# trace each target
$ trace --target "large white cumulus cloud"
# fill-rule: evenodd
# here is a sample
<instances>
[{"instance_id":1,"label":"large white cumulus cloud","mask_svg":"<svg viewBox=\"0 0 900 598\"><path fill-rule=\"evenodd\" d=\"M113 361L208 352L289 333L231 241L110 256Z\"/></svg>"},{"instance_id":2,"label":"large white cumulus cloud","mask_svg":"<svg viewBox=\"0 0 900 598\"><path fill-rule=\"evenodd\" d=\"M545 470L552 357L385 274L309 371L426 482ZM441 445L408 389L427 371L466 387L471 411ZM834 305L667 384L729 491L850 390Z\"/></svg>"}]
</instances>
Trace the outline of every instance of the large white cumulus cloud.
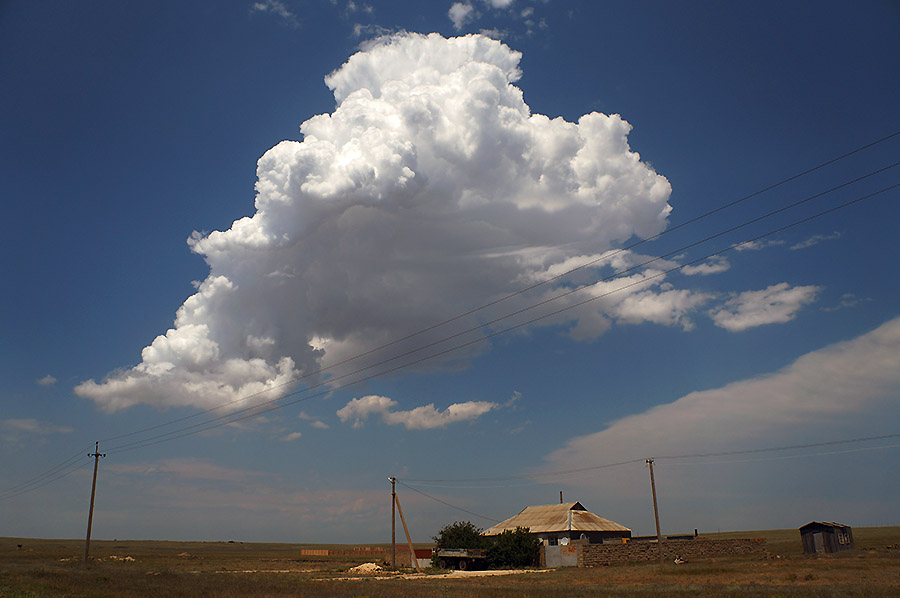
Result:
<instances>
[{"instance_id":1,"label":"large white cumulus cloud","mask_svg":"<svg viewBox=\"0 0 900 598\"><path fill-rule=\"evenodd\" d=\"M174 327L145 348L139 365L78 386L75 391L110 410L138 403L209 406L283 385L294 377L389 341L517 289L578 255L597 255L635 235L646 237L660 232L666 223L670 185L630 150L627 139L631 126L617 115L586 114L575 123L531 113L516 85L521 55L499 42L477 34L448 40L438 35L405 34L374 41L325 79L338 102L333 113L314 116L301 125L302 141L282 141L259 159L255 215L235 221L229 230L193 235L188 244L209 263L210 275L178 311Z\"/></svg>"}]
</instances>

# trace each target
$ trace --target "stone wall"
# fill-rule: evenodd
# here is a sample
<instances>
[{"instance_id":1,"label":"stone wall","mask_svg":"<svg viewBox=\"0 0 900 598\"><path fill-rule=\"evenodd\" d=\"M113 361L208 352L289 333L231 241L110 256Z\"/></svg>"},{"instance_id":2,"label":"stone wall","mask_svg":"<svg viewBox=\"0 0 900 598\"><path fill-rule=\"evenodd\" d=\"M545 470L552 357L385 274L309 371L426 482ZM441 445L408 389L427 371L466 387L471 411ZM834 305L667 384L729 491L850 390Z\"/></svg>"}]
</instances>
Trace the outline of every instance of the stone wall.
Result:
<instances>
[{"instance_id":1,"label":"stone wall","mask_svg":"<svg viewBox=\"0 0 900 598\"><path fill-rule=\"evenodd\" d=\"M715 540L701 537L691 540L664 541L663 546L663 553L665 562L672 562L677 556L687 561L710 557L750 554L766 554L766 540L762 538L748 539L731 539ZM630 542L625 544L579 544L578 559L578 567L589 567L623 563L634 561L656 561L660 558L657 542Z\"/></svg>"}]
</instances>

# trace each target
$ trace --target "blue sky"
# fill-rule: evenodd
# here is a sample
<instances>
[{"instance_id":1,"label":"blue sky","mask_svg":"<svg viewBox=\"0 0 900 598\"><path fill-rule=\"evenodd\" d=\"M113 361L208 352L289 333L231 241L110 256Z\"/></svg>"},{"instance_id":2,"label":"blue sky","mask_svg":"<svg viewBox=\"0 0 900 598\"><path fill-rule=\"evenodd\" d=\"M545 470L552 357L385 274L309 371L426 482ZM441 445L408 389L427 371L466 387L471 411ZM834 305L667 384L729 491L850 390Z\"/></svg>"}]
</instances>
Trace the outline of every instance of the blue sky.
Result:
<instances>
[{"instance_id":1,"label":"blue sky","mask_svg":"<svg viewBox=\"0 0 900 598\"><path fill-rule=\"evenodd\" d=\"M4 185L2 385L0 392L0 495L4 513L0 536L79 537L84 531L90 489L89 449L102 440L94 537L377 543L390 538L389 476L395 476L414 539L424 542L446 523L464 518L486 528L529 505L555 502L560 494L643 535L654 532L646 457L655 457L663 532L797 527L815 518L865 525L896 524L897 481L887 475L896 459L900 418L900 300L897 169L900 122L900 9L892 2L837 3L587 2L500 0L443 3L245 0L213 3L8 2L0 6L0 162ZM681 228L684 223L876 141L880 142ZM882 169L886 170L758 222L754 219ZM876 192L872 197L793 226L800 221ZM238 410L259 405L285 407L263 413Z\"/></svg>"}]
</instances>

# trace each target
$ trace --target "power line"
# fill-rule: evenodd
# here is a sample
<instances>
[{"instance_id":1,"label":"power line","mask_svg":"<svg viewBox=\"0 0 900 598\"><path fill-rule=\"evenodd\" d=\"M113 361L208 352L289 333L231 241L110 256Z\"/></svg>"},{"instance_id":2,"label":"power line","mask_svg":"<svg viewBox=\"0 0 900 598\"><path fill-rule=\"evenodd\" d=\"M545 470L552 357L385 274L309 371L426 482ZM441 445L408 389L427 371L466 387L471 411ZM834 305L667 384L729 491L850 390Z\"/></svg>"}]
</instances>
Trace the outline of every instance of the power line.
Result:
<instances>
[{"instance_id":1,"label":"power line","mask_svg":"<svg viewBox=\"0 0 900 598\"><path fill-rule=\"evenodd\" d=\"M709 457L714 457L794 450L868 442L896 438L900 438L900 433L888 434L802 444L786 445L740 450L721 451L678 455L670 455L655 457L654 461L667 460L676 460ZM444 483L461 482L468 483L481 481L490 482L524 479L536 479L576 473L580 473L644 462L646 458L642 457L628 460L573 469L554 470L510 476L493 476L474 478L428 479L412 478L405 478L406 481L421 483ZM821 455L840 454L839 451L817 454L807 454L789 455L781 458L796 458ZM859 450L878 450L888 448L894 448L900 445L881 445L874 447L866 447L845 452L851 452ZM697 461L690 464L702 464L713 462ZM744 461L727 461L726 463L739 462ZM397 481L402 483L398 477Z\"/></svg>"},{"instance_id":2,"label":"power line","mask_svg":"<svg viewBox=\"0 0 900 598\"><path fill-rule=\"evenodd\" d=\"M421 491L397 479L396 482L409 489L419 494L437 502L466 513L499 524L500 520L485 516L463 508L455 505Z\"/></svg>"},{"instance_id":3,"label":"power line","mask_svg":"<svg viewBox=\"0 0 900 598\"><path fill-rule=\"evenodd\" d=\"M18 496L23 495L44 487L69 475L89 466L90 462L82 462L84 463L70 465L68 469L64 470L55 475L46 477L39 483L34 483L15 491L7 491L0 495L0 500L10 499Z\"/></svg>"},{"instance_id":4,"label":"power line","mask_svg":"<svg viewBox=\"0 0 900 598\"><path fill-rule=\"evenodd\" d=\"M20 495L44 486L52 482L67 476L81 468L83 464L79 466L75 466L80 460L85 451L90 449L88 446L66 460L42 473L19 484L5 489L0 494L0 500Z\"/></svg>"},{"instance_id":5,"label":"power line","mask_svg":"<svg viewBox=\"0 0 900 598\"><path fill-rule=\"evenodd\" d=\"M484 481L490 482L520 480L525 479L533 479L593 471L627 465L644 461L644 457L617 462L565 470L558 470L516 475L470 478L440 479L428 479L406 478L406 481L421 483L473 482Z\"/></svg>"},{"instance_id":6,"label":"power line","mask_svg":"<svg viewBox=\"0 0 900 598\"><path fill-rule=\"evenodd\" d=\"M900 135L900 130L890 134L779 181L755 192L744 196L665 230L657 234L635 242L586 262L558 275L538 282L450 318L405 336L306 374L297 377L275 386L186 416L120 435L103 439L103 443L141 434L180 423L251 399L324 373L346 364L429 332L558 280L639 246L657 239L720 212L854 155ZM865 176L848 183L831 189L823 194L865 178ZM896 164L866 175L871 176L896 165ZM380 362L363 369L369 369L385 362ZM277 401L287 394L272 400Z\"/></svg>"},{"instance_id":7,"label":"power line","mask_svg":"<svg viewBox=\"0 0 900 598\"><path fill-rule=\"evenodd\" d=\"M188 436L254 417L382 376L447 354L537 322L633 287L644 284L666 275L791 228L825 215L856 204L898 187L898 183L846 202L720 250L714 252L603 293L503 329L382 371L374 374L367 375L355 380L306 397L278 405L285 397L303 393L309 389L301 389L278 398L175 431L108 449L110 453L141 448ZM351 376L468 333L485 327L550 302L546 300L532 306L507 315L469 330L341 376L322 383L316 386L330 385L336 380ZM245 413L240 417L232 418L235 413ZM567 291L556 298L570 294L574 291ZM661 259L655 257L647 263ZM725 232L745 226L740 225ZM714 238L725 233L720 233L709 238Z\"/></svg>"},{"instance_id":8,"label":"power line","mask_svg":"<svg viewBox=\"0 0 900 598\"><path fill-rule=\"evenodd\" d=\"M855 443L868 441L881 440L900 437L900 433L847 439L836 440L813 443L761 448L742 450L687 454L662 456L656 457L657 460L665 459L668 460L724 456L748 454L779 451L804 449Z\"/></svg>"},{"instance_id":9,"label":"power line","mask_svg":"<svg viewBox=\"0 0 900 598\"><path fill-rule=\"evenodd\" d=\"M603 278L593 283L582 285L521 309L427 344L330 379L292 393L288 393L279 397L226 414L216 418L148 439L153 440L178 433L185 430L203 427L210 423L231 418L236 414L244 413L258 409L263 406L275 403L287 396L311 390L323 386L333 386L334 382L363 372L463 336L475 331L487 328L492 325L582 290L587 287L611 280L624 274L638 269L724 235L735 231L843 188L896 167L900 162L896 162L888 166L870 172L850 181L834 186L829 189L813 195L748 221L679 248L657 257L648 260ZM122 446L129 447L133 445L140 444L145 441L136 441ZM690 265L718 254L713 254L685 265ZM152 429L171 425L172 422L156 426ZM124 438L138 433L132 433L113 438ZM607 255L597 259L593 263L611 257ZM218 406L201 413L207 413L222 407ZM182 421L200 414L196 414L175 421ZM250 396L257 396L263 393L257 393ZM246 418L239 418L233 421L238 421ZM113 447L113 451L122 447ZM621 289L628 288L634 285L629 285ZM754 241L761 237L744 243Z\"/></svg>"},{"instance_id":10,"label":"power line","mask_svg":"<svg viewBox=\"0 0 900 598\"><path fill-rule=\"evenodd\" d=\"M557 296L475 327L312 386L209 420L163 434L108 449L111 453L141 448L228 425L353 385L441 356L558 314L639 284L644 284L658 277L705 260L740 246L779 232L892 189L895 185L827 210L701 258L592 298L476 339L403 364L318 393L279 405L284 398L305 392L363 372L487 327L578 291L611 279L722 235L733 231L884 171L897 165L893 164L795 203L722 232L614 274L589 285L584 285ZM562 278L684 227L898 136L897 131L755 192L723 205L659 233L593 259L554 277L543 280L500 298L411 334L271 388L183 417L125 434L104 439L104 442L133 436L166 427L222 409L322 373L433 330ZM0 499L28 492L72 473L83 466L65 471L67 461L38 477L1 492Z\"/></svg>"},{"instance_id":11,"label":"power line","mask_svg":"<svg viewBox=\"0 0 900 598\"><path fill-rule=\"evenodd\" d=\"M783 460L812 457L827 456L888 449L891 448L900 448L900 444L893 444L891 445L881 445L870 447L860 447L852 449L814 453L804 453L792 455L786 455L761 458L718 461L698 461L678 462L672 463L672 465L681 466L700 465L719 464L735 464L757 462L764 462L778 460Z\"/></svg>"}]
</instances>

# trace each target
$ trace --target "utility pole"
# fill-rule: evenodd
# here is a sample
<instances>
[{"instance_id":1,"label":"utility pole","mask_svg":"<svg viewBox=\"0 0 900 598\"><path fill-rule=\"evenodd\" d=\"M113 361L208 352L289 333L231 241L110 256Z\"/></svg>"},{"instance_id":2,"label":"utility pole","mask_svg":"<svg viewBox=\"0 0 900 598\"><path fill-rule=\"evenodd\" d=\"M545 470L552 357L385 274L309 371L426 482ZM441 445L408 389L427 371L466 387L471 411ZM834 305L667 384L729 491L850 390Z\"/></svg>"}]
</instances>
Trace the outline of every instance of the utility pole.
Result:
<instances>
[{"instance_id":1,"label":"utility pole","mask_svg":"<svg viewBox=\"0 0 900 598\"><path fill-rule=\"evenodd\" d=\"M391 562L392 570L396 570L396 541L395 532L396 528L395 524L396 512L396 498L395 485L396 481L395 477L390 477L389 479L391 483L392 493L392 497L391 501L392 507L392 528L391 532L392 538L391 542L392 546L392 558Z\"/></svg>"},{"instance_id":2,"label":"utility pole","mask_svg":"<svg viewBox=\"0 0 900 598\"><path fill-rule=\"evenodd\" d=\"M649 466L652 495L654 511L656 530L659 553L660 564L662 567L664 563L663 548L663 542L660 527L657 500L653 468L654 458L649 458L645 461Z\"/></svg>"},{"instance_id":3,"label":"utility pole","mask_svg":"<svg viewBox=\"0 0 900 598\"><path fill-rule=\"evenodd\" d=\"M96 486L99 458L107 455L99 453L99 440L95 444L95 452L87 455L89 457L93 457L95 461L94 465L92 487L86 537L84 557L84 563L87 564L89 557L89 550L90 544L92 523Z\"/></svg>"},{"instance_id":4,"label":"utility pole","mask_svg":"<svg viewBox=\"0 0 900 598\"><path fill-rule=\"evenodd\" d=\"M421 570L418 564L413 543L412 543L410 535L399 501L395 493L394 497L394 501L398 510L407 540L411 558L411 565L415 568L417 572L421 573Z\"/></svg>"}]
</instances>

